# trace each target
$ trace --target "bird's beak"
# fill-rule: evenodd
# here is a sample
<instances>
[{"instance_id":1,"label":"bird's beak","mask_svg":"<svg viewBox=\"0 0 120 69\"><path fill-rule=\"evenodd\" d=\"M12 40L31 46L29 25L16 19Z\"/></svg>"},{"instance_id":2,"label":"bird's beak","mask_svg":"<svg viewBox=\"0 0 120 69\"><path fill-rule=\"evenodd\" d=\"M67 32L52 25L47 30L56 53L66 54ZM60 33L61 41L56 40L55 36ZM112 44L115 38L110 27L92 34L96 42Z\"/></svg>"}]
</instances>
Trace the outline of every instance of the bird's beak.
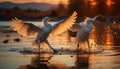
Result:
<instances>
[{"instance_id":1,"label":"bird's beak","mask_svg":"<svg viewBox=\"0 0 120 69\"><path fill-rule=\"evenodd\" d=\"M92 18L90 18L90 21L93 23L96 19L96 18L100 16L101 15L98 15Z\"/></svg>"},{"instance_id":2,"label":"bird's beak","mask_svg":"<svg viewBox=\"0 0 120 69\"><path fill-rule=\"evenodd\" d=\"M56 18L50 18L47 20L54 20Z\"/></svg>"},{"instance_id":3,"label":"bird's beak","mask_svg":"<svg viewBox=\"0 0 120 69\"><path fill-rule=\"evenodd\" d=\"M52 17L48 19L49 21L54 20L59 17Z\"/></svg>"},{"instance_id":4,"label":"bird's beak","mask_svg":"<svg viewBox=\"0 0 120 69\"><path fill-rule=\"evenodd\" d=\"M49 22L50 17L46 17L46 18Z\"/></svg>"},{"instance_id":5,"label":"bird's beak","mask_svg":"<svg viewBox=\"0 0 120 69\"><path fill-rule=\"evenodd\" d=\"M48 19L51 17L44 17Z\"/></svg>"},{"instance_id":6,"label":"bird's beak","mask_svg":"<svg viewBox=\"0 0 120 69\"><path fill-rule=\"evenodd\" d=\"M89 21L94 22L96 20L91 20Z\"/></svg>"},{"instance_id":7,"label":"bird's beak","mask_svg":"<svg viewBox=\"0 0 120 69\"><path fill-rule=\"evenodd\" d=\"M90 22L93 23L94 23L95 20L91 20L90 18Z\"/></svg>"}]
</instances>

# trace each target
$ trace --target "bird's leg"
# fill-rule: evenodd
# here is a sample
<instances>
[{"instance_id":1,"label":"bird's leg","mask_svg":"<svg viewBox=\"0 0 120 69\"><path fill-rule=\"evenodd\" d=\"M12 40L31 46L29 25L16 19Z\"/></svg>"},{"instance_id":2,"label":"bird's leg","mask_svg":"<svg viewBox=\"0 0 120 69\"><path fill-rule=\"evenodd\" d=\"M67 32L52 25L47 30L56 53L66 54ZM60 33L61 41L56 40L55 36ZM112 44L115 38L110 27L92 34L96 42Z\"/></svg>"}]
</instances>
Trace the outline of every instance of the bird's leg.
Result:
<instances>
[{"instance_id":1,"label":"bird's leg","mask_svg":"<svg viewBox=\"0 0 120 69\"><path fill-rule=\"evenodd\" d=\"M40 53L40 44L39 46L39 55Z\"/></svg>"},{"instance_id":2,"label":"bird's leg","mask_svg":"<svg viewBox=\"0 0 120 69\"><path fill-rule=\"evenodd\" d=\"M79 51L79 42L77 42L77 51Z\"/></svg>"},{"instance_id":3,"label":"bird's leg","mask_svg":"<svg viewBox=\"0 0 120 69\"><path fill-rule=\"evenodd\" d=\"M37 43L39 50L39 55L40 53L40 40L37 39Z\"/></svg>"},{"instance_id":4,"label":"bird's leg","mask_svg":"<svg viewBox=\"0 0 120 69\"><path fill-rule=\"evenodd\" d=\"M90 53L90 42L88 38L87 42L89 51Z\"/></svg>"},{"instance_id":5,"label":"bird's leg","mask_svg":"<svg viewBox=\"0 0 120 69\"><path fill-rule=\"evenodd\" d=\"M48 41L46 39L45 43L47 43L50 48L55 52L58 52L56 50L52 48Z\"/></svg>"},{"instance_id":6,"label":"bird's leg","mask_svg":"<svg viewBox=\"0 0 120 69\"><path fill-rule=\"evenodd\" d=\"M79 51L79 46L80 38L79 40L78 36L75 37L77 38L75 42L76 42L77 47L76 51Z\"/></svg>"}]
</instances>

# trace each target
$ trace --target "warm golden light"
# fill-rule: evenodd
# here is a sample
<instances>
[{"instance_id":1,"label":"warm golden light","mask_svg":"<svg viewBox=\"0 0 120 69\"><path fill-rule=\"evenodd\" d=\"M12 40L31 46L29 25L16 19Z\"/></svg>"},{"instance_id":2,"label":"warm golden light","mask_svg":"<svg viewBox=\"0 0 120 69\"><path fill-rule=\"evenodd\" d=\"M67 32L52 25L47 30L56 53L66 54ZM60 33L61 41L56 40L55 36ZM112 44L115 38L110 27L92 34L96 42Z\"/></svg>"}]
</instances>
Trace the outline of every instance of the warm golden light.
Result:
<instances>
[{"instance_id":1,"label":"warm golden light","mask_svg":"<svg viewBox=\"0 0 120 69\"><path fill-rule=\"evenodd\" d=\"M114 32L115 36L117 33L118 32Z\"/></svg>"},{"instance_id":2,"label":"warm golden light","mask_svg":"<svg viewBox=\"0 0 120 69\"><path fill-rule=\"evenodd\" d=\"M92 1L91 4L93 6L97 5L97 2L96 1Z\"/></svg>"},{"instance_id":3,"label":"warm golden light","mask_svg":"<svg viewBox=\"0 0 120 69\"><path fill-rule=\"evenodd\" d=\"M93 6L97 5L97 2L94 0L84 0L85 5L86 4L91 4L89 5Z\"/></svg>"},{"instance_id":4,"label":"warm golden light","mask_svg":"<svg viewBox=\"0 0 120 69\"><path fill-rule=\"evenodd\" d=\"M113 36L110 34L106 34L106 38L105 36L106 39L105 44L109 45L112 44L113 46Z\"/></svg>"},{"instance_id":5,"label":"warm golden light","mask_svg":"<svg viewBox=\"0 0 120 69\"><path fill-rule=\"evenodd\" d=\"M115 20L113 23L114 24L116 24Z\"/></svg>"},{"instance_id":6,"label":"warm golden light","mask_svg":"<svg viewBox=\"0 0 120 69\"><path fill-rule=\"evenodd\" d=\"M9 2L20 3L24 3L37 2L38 3L43 2L53 4L59 4L60 1L61 1L65 4L69 3L68 2L68 0L4 0L0 0L0 2Z\"/></svg>"},{"instance_id":7,"label":"warm golden light","mask_svg":"<svg viewBox=\"0 0 120 69\"><path fill-rule=\"evenodd\" d=\"M115 3L110 0L107 0L106 4L109 6L113 5Z\"/></svg>"}]
</instances>

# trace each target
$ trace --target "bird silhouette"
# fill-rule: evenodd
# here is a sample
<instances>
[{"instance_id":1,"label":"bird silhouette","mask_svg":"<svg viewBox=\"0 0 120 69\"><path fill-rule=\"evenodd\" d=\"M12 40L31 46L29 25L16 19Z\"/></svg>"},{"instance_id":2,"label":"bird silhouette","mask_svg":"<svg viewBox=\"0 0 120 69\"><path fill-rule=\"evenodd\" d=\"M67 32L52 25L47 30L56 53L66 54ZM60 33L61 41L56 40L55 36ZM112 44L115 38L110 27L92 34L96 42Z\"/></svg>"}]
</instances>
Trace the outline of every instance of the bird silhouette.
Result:
<instances>
[{"instance_id":1,"label":"bird silhouette","mask_svg":"<svg viewBox=\"0 0 120 69\"><path fill-rule=\"evenodd\" d=\"M84 21L85 22L75 23L71 29L70 30L74 32L78 31L77 32L76 38L77 50L79 48L79 44L82 42L87 42L89 51L90 51L90 43L89 39L90 33L92 29L92 24L96 19L99 15L96 16L92 18L87 17Z\"/></svg>"},{"instance_id":2,"label":"bird silhouette","mask_svg":"<svg viewBox=\"0 0 120 69\"><path fill-rule=\"evenodd\" d=\"M23 21L16 18L11 20L10 25L13 29L14 31L18 31L16 32L24 36L29 37L36 37L36 38L32 43L33 46L38 46L39 48L39 53L40 51L40 46L43 45L47 44L55 53L56 51L56 50L52 48L52 47L49 43L47 39L49 36L53 36L61 34L71 28L72 26L75 22L77 17L77 13L75 11L72 15L65 19L58 21L56 24L52 25L48 23L49 17L44 17L42 21L42 26L40 27L38 27L34 25L31 23L27 23Z\"/></svg>"}]
</instances>

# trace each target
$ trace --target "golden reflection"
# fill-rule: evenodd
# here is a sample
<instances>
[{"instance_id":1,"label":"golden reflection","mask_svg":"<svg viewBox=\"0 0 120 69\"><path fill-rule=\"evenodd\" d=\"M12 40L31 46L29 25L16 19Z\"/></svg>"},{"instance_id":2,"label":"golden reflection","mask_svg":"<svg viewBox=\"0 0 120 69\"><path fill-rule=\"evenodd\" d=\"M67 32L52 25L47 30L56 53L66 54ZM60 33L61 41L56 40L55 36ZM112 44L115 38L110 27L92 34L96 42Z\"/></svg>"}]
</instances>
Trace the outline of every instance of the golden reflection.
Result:
<instances>
[{"instance_id":1,"label":"golden reflection","mask_svg":"<svg viewBox=\"0 0 120 69\"><path fill-rule=\"evenodd\" d=\"M36 55L32 56L31 61L31 63L27 65L20 66L18 69L62 69L60 68L64 69L68 69L68 67L70 67L75 66L73 61L71 57L72 56L64 55L55 55L47 53L43 53L39 54L34 54Z\"/></svg>"},{"instance_id":2,"label":"golden reflection","mask_svg":"<svg viewBox=\"0 0 120 69\"><path fill-rule=\"evenodd\" d=\"M118 34L117 33L112 31L114 30L110 27L112 26L105 26L104 28L103 26L103 30L101 26L101 28L102 30L96 28L98 27L93 27L93 30L91 32L90 38L94 40L97 44L102 45L113 45L114 43L114 34ZM112 22L115 24L117 22Z\"/></svg>"},{"instance_id":3,"label":"golden reflection","mask_svg":"<svg viewBox=\"0 0 120 69\"><path fill-rule=\"evenodd\" d=\"M49 68L54 69L62 69L60 68L64 69L67 69L67 65L65 63L56 61L54 61L50 62L49 64L47 64Z\"/></svg>"},{"instance_id":4,"label":"golden reflection","mask_svg":"<svg viewBox=\"0 0 120 69\"><path fill-rule=\"evenodd\" d=\"M78 69L88 69L89 65L88 63L89 61L89 54L81 54L81 56L78 52L74 57L75 57L75 67Z\"/></svg>"},{"instance_id":5,"label":"golden reflection","mask_svg":"<svg viewBox=\"0 0 120 69\"><path fill-rule=\"evenodd\" d=\"M112 64L114 64L114 57L102 56L104 55L96 54L91 54L89 57L89 62L88 60L89 65L89 69L113 69L112 65L113 66Z\"/></svg>"},{"instance_id":6,"label":"golden reflection","mask_svg":"<svg viewBox=\"0 0 120 69\"><path fill-rule=\"evenodd\" d=\"M112 47L114 44L114 38L112 34L106 34L105 36L104 34L105 40L105 45L111 45L106 47L110 49L111 47L112 49Z\"/></svg>"},{"instance_id":7,"label":"golden reflection","mask_svg":"<svg viewBox=\"0 0 120 69\"><path fill-rule=\"evenodd\" d=\"M53 55L54 54L47 53L43 53L45 54L35 54L31 59L31 63L27 65L20 66L18 69L38 69L42 68L45 69L49 69L49 66L47 64L49 60L50 60Z\"/></svg>"},{"instance_id":8,"label":"golden reflection","mask_svg":"<svg viewBox=\"0 0 120 69\"><path fill-rule=\"evenodd\" d=\"M76 66L74 66L78 69L113 69L114 67L113 66L115 62L114 59L116 57L112 56L110 57L103 55L105 54L77 54L73 57L75 58L75 62ZM119 65L118 64L118 66L119 66Z\"/></svg>"},{"instance_id":9,"label":"golden reflection","mask_svg":"<svg viewBox=\"0 0 120 69\"><path fill-rule=\"evenodd\" d=\"M112 44L113 46L113 36L111 34L107 34L105 35L106 39L105 44L109 45Z\"/></svg>"}]
</instances>

